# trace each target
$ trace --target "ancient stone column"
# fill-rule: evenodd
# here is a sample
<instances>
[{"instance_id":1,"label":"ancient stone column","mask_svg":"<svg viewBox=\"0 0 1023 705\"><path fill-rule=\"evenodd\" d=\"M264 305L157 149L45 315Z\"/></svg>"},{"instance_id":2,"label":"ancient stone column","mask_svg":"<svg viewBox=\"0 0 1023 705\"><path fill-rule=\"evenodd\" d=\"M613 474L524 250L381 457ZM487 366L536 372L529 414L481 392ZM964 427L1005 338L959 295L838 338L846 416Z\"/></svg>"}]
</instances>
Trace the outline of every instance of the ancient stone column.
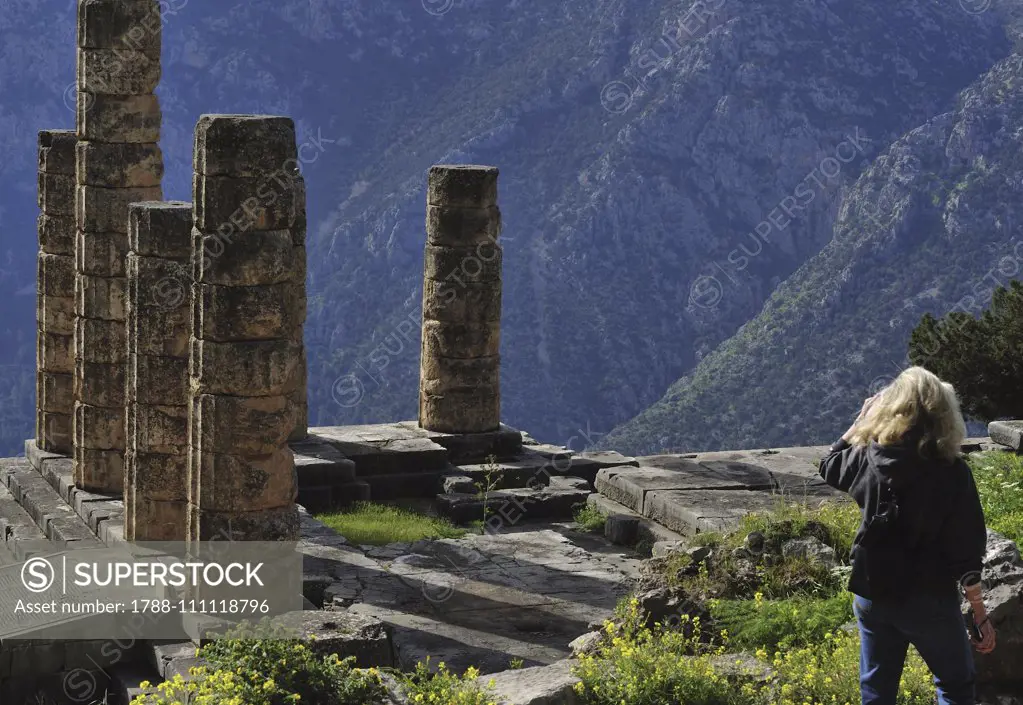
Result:
<instances>
[{"instance_id":1,"label":"ancient stone column","mask_svg":"<svg viewBox=\"0 0 1023 705\"><path fill-rule=\"evenodd\" d=\"M498 169L484 166L434 166L429 173L423 307L419 426L432 431L452 433L475 433L496 430L500 425L499 351L502 285L501 280L502 251L497 242L502 225L497 200Z\"/></svg>"},{"instance_id":2,"label":"ancient stone column","mask_svg":"<svg viewBox=\"0 0 1023 705\"><path fill-rule=\"evenodd\" d=\"M134 203L129 208L129 253L127 257L127 377L126 398L127 430L125 464L125 538L130 541L185 541L187 526L189 360L192 278L191 262L192 204L175 202Z\"/></svg>"},{"instance_id":3,"label":"ancient stone column","mask_svg":"<svg viewBox=\"0 0 1023 705\"><path fill-rule=\"evenodd\" d=\"M38 147L39 161L38 200L41 213L38 220L39 251L38 260L37 330L37 410L36 439L38 447L45 451L72 455L74 292L75 267L74 258L75 223L74 214L75 184L75 149L77 138L73 131L43 131L39 133Z\"/></svg>"},{"instance_id":4,"label":"ancient stone column","mask_svg":"<svg viewBox=\"0 0 1023 705\"><path fill-rule=\"evenodd\" d=\"M76 485L99 493L120 494L124 488L126 345L126 290L125 265L128 248L128 203L161 200L162 156L159 145L161 114L154 92L160 77L161 24L159 0L80 0L78 5L77 106L76 277L75 364L74 381L74 468Z\"/></svg>"},{"instance_id":5,"label":"ancient stone column","mask_svg":"<svg viewBox=\"0 0 1023 705\"><path fill-rule=\"evenodd\" d=\"M306 308L304 248L297 244L299 214L304 212L304 190L298 176L297 150L293 120L282 117L226 115L202 115L196 129L192 261L194 284L193 295L189 445L189 540L293 540L298 536L297 481L293 453L287 445L300 414L293 397L304 384L304 349L300 341Z\"/></svg>"}]
</instances>

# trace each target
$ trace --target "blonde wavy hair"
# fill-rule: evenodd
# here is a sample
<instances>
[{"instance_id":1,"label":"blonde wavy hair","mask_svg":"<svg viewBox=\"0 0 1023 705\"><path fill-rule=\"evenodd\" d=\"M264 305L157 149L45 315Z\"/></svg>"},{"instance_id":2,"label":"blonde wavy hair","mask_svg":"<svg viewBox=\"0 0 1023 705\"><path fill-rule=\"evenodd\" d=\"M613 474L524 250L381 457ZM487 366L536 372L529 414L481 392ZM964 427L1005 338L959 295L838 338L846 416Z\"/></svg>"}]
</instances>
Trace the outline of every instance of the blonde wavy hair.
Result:
<instances>
[{"instance_id":1,"label":"blonde wavy hair","mask_svg":"<svg viewBox=\"0 0 1023 705\"><path fill-rule=\"evenodd\" d=\"M881 445L896 445L908 435L916 441L917 449L921 456L951 462L961 455L961 446L967 432L954 388L924 368L916 366L906 369L889 385L873 398L873 402L854 424L849 439L853 445L867 445L874 440Z\"/></svg>"}]
</instances>

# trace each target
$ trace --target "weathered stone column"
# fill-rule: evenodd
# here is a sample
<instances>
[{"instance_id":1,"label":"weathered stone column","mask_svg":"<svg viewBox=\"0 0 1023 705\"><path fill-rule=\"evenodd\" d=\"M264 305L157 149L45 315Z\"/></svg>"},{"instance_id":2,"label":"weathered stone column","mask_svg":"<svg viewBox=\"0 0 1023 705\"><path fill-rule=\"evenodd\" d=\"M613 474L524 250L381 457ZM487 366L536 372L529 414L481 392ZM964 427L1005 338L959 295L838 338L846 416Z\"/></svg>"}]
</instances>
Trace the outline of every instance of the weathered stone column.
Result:
<instances>
[{"instance_id":1,"label":"weathered stone column","mask_svg":"<svg viewBox=\"0 0 1023 705\"><path fill-rule=\"evenodd\" d=\"M452 433L475 433L497 430L500 426L499 351L502 285L501 280L502 251L497 242L502 225L497 200L498 169L484 166L434 166L429 172L424 287L419 426L432 431Z\"/></svg>"},{"instance_id":2,"label":"weathered stone column","mask_svg":"<svg viewBox=\"0 0 1023 705\"><path fill-rule=\"evenodd\" d=\"M75 221L74 216L75 182L75 147L78 139L73 131L41 131L38 142L39 166L38 200L41 213L38 220L39 253L38 258L37 337L37 410L36 439L38 447L44 451L72 455L74 292L75 267L74 260Z\"/></svg>"},{"instance_id":3,"label":"weathered stone column","mask_svg":"<svg viewBox=\"0 0 1023 705\"><path fill-rule=\"evenodd\" d=\"M162 156L159 145L161 114L154 92L160 77L161 26L159 0L80 0L78 5L77 106L76 278L74 456L75 485L100 493L121 494L124 488L126 345L126 292L125 265L128 248L128 203L161 200Z\"/></svg>"},{"instance_id":4,"label":"weathered stone column","mask_svg":"<svg viewBox=\"0 0 1023 705\"><path fill-rule=\"evenodd\" d=\"M130 541L185 541L187 526L189 359L192 278L191 263L192 206L188 202L133 203L129 208L129 253L127 257L127 430L125 464L125 538Z\"/></svg>"},{"instance_id":5,"label":"weathered stone column","mask_svg":"<svg viewBox=\"0 0 1023 705\"><path fill-rule=\"evenodd\" d=\"M297 150L293 120L280 116L202 115L196 129L192 261L194 284L193 297L189 442L189 541L202 541L228 537L237 540L293 540L298 536L297 477L288 439L294 433L298 411L291 398L304 383L304 350L300 340L306 312L304 248L296 246L296 224L305 190L297 179Z\"/></svg>"}]
</instances>

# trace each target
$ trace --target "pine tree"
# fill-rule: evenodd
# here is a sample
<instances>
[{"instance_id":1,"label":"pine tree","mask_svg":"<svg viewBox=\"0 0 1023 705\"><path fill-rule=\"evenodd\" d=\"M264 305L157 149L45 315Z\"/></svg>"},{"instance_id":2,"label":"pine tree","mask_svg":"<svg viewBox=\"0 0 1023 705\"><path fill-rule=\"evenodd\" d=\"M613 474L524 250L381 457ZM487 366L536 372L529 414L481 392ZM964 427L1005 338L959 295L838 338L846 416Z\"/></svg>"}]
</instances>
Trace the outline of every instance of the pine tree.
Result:
<instances>
[{"instance_id":1,"label":"pine tree","mask_svg":"<svg viewBox=\"0 0 1023 705\"><path fill-rule=\"evenodd\" d=\"M923 366L954 386L959 394L964 412L970 416L985 421L1001 418L1023 418L1023 283L1013 280L1007 288L999 287L993 294L990 307L976 319L964 313L954 312L938 319L927 313L912 332L909 344L909 357L913 364Z\"/></svg>"}]
</instances>

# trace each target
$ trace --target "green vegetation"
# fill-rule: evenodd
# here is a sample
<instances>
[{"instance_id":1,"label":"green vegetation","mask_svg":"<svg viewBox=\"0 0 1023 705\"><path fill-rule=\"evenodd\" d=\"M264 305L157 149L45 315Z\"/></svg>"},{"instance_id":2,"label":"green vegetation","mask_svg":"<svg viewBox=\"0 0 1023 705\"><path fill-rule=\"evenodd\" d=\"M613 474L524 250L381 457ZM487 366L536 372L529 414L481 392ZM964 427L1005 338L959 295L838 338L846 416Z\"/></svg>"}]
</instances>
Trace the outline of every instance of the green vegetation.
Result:
<instances>
[{"instance_id":1,"label":"green vegetation","mask_svg":"<svg viewBox=\"0 0 1023 705\"><path fill-rule=\"evenodd\" d=\"M410 701L418 705L497 705L489 684L484 684L480 682L478 669L469 668L461 677L451 673L443 662L438 663L436 672L431 672L428 663L419 663L413 673L403 679L403 688Z\"/></svg>"},{"instance_id":2,"label":"green vegetation","mask_svg":"<svg viewBox=\"0 0 1023 705\"><path fill-rule=\"evenodd\" d=\"M952 384L960 395L964 411L982 420L991 420L1004 417L1023 418L1023 359L1018 353L1023 347L1023 282L1010 281L1008 288L998 287L992 294L989 305L978 318L955 310L939 319L927 313L911 334L909 355L912 362L925 367ZM1015 262L1011 256L1003 258Z\"/></svg>"},{"instance_id":3,"label":"green vegetation","mask_svg":"<svg viewBox=\"0 0 1023 705\"><path fill-rule=\"evenodd\" d=\"M315 654L299 640L287 638L281 633L269 633L263 628L254 628L250 631L242 629L233 633L232 638L215 641L196 652L206 660L206 665L191 669L191 679L187 681L180 675L157 686L155 694L141 696L132 701L132 705L180 705L184 703L208 703L212 705L293 705L300 703L316 703L320 705L365 705L378 699L384 692L380 672L376 669L361 670L353 667L354 658L340 660L336 654L322 656Z\"/></svg>"},{"instance_id":4,"label":"green vegetation","mask_svg":"<svg viewBox=\"0 0 1023 705\"><path fill-rule=\"evenodd\" d=\"M1008 452L994 451L995 452L972 454L969 459L981 498L987 525L993 530L1017 542L1017 544L1023 543L1023 490L1023 457Z\"/></svg>"},{"instance_id":5,"label":"green vegetation","mask_svg":"<svg viewBox=\"0 0 1023 705\"><path fill-rule=\"evenodd\" d=\"M769 651L809 647L823 642L826 634L835 631L853 619L852 594L844 591L835 596L823 599L796 597L783 600L764 600L762 596L753 600L709 600L708 606L715 625L728 632L730 646L737 650L753 651L763 648Z\"/></svg>"},{"instance_id":6,"label":"green vegetation","mask_svg":"<svg viewBox=\"0 0 1023 705\"><path fill-rule=\"evenodd\" d=\"M841 593L845 579L840 571L832 570L820 562L798 557L781 558L781 544L788 539L814 537L834 550L836 560L842 564L848 561L852 538L859 521L859 509L851 503L827 503L816 509L800 504L787 504L780 500L773 512L752 514L745 517L736 531L723 534L709 532L695 536L694 543L711 548L711 559L697 566L692 566L692 560L688 554L674 554L664 559L663 573L668 584L697 599L752 600L758 593L770 600L783 600L793 597L831 598ZM745 550L746 536L755 532L763 536L763 546L751 552Z\"/></svg>"},{"instance_id":7,"label":"green vegetation","mask_svg":"<svg viewBox=\"0 0 1023 705\"><path fill-rule=\"evenodd\" d=\"M435 538L460 538L469 533L467 529L456 526L445 519L431 516L394 506L369 503L359 503L349 510L337 513L318 515L317 519L336 531L353 543L359 545L381 545Z\"/></svg>"},{"instance_id":8,"label":"green vegetation","mask_svg":"<svg viewBox=\"0 0 1023 705\"><path fill-rule=\"evenodd\" d=\"M691 705L851 705L859 702L859 634L825 631L819 643L772 652L762 647L755 652L760 664L732 654L735 645L726 631L708 642L697 617L682 620L690 629L674 630L659 625L649 629L636 598L628 603L623 624L606 624L606 638L596 652L581 656L576 671L581 680L576 691L588 705L662 705L669 702ZM911 649L900 687L898 705L931 705L935 693L928 670L919 655Z\"/></svg>"},{"instance_id":9,"label":"green vegetation","mask_svg":"<svg viewBox=\"0 0 1023 705\"><path fill-rule=\"evenodd\" d=\"M589 504L584 504L575 511L573 519L578 524L586 531L603 533L606 520L606 516L595 507Z\"/></svg>"}]
</instances>

